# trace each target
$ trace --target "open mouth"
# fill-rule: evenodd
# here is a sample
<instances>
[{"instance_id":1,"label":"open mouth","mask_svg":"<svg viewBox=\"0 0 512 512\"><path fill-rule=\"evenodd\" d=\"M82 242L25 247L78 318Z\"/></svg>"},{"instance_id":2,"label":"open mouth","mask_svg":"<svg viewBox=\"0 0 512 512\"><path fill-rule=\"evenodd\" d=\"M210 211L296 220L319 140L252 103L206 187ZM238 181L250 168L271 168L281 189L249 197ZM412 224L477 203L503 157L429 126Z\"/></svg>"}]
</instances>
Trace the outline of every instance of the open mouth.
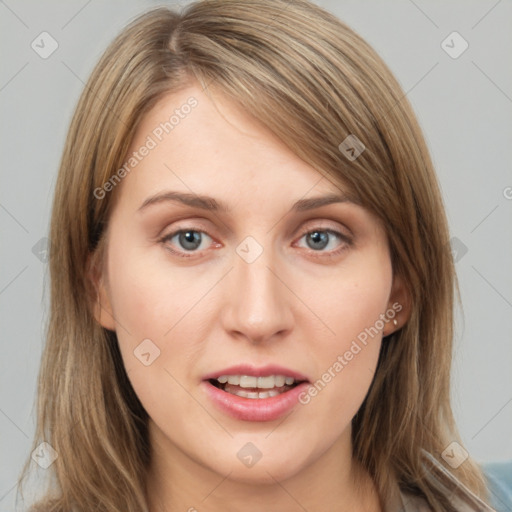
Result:
<instances>
[{"instance_id":1,"label":"open mouth","mask_svg":"<svg viewBox=\"0 0 512 512\"><path fill-rule=\"evenodd\" d=\"M207 379L211 384L217 388L225 392L239 397L251 399L260 399L271 398L285 393L305 381L296 379L292 377L287 377L280 375L274 375L259 377L244 375L222 375L217 378Z\"/></svg>"}]
</instances>

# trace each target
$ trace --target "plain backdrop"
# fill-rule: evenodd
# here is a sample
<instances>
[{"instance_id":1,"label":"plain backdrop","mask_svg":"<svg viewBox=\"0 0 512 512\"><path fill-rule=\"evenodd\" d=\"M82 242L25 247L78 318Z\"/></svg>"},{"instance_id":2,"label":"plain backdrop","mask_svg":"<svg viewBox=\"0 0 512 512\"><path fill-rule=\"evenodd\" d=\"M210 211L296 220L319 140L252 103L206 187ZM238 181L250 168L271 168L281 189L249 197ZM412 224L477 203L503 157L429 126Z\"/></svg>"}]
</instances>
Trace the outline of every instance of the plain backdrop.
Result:
<instances>
[{"instance_id":1,"label":"plain backdrop","mask_svg":"<svg viewBox=\"0 0 512 512\"><path fill-rule=\"evenodd\" d=\"M380 1L321 0L316 3L332 11L364 37L376 49L396 75L415 110L426 137L439 176L449 220L463 304L457 315L457 334L452 387L453 405L465 447L475 459L482 462L512 459L512 69L509 58L512 53L512 4L511 0L451 1L410 0ZM14 510L15 482L29 449L34 429L34 402L47 306L45 287L47 269L42 254L47 233L53 190L65 137L72 113L90 71L109 42L129 20L153 6L178 4L137 0L4 1L0 1L0 113L1 117L0 152L0 225L2 234L0 276L1 339L0 398L0 511ZM57 43L55 52L43 59L43 49L34 45L44 37L47 53Z\"/></svg>"}]
</instances>

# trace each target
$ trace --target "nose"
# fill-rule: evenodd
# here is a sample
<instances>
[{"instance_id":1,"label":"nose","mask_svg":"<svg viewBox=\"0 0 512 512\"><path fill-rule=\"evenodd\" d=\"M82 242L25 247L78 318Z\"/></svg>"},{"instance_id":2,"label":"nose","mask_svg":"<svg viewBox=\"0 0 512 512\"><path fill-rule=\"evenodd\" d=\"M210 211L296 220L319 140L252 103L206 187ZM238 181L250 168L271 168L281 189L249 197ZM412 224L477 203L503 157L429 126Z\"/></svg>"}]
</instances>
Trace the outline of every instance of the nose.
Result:
<instances>
[{"instance_id":1,"label":"nose","mask_svg":"<svg viewBox=\"0 0 512 512\"><path fill-rule=\"evenodd\" d=\"M280 275L279 269L283 267L278 265L270 249L264 249L261 255L254 261L249 263L235 253L234 258L234 268L226 277L227 281L225 301L221 316L224 328L231 337L248 340L253 343L263 343L267 341L274 341L290 332L294 322L291 302L294 294L286 287L284 275Z\"/></svg>"}]
</instances>

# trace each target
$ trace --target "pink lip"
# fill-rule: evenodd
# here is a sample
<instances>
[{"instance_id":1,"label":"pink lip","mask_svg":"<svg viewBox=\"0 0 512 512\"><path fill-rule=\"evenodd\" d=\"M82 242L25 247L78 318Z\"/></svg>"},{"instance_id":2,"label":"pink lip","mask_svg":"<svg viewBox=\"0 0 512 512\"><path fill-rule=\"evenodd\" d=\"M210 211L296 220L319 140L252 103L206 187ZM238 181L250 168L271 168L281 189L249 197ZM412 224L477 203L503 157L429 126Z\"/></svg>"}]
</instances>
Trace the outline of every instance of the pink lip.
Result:
<instances>
[{"instance_id":1,"label":"pink lip","mask_svg":"<svg viewBox=\"0 0 512 512\"><path fill-rule=\"evenodd\" d=\"M281 375L287 377L292 377L298 381L308 381L309 379L304 375L278 365L268 365L258 368L248 364L241 364L239 365L233 366L222 370L213 372L203 377L203 380L216 379L220 376L225 375L244 375L262 377L272 375Z\"/></svg>"},{"instance_id":2,"label":"pink lip","mask_svg":"<svg viewBox=\"0 0 512 512\"><path fill-rule=\"evenodd\" d=\"M221 411L237 419L245 421L273 421L288 413L298 402L299 395L309 384L309 379L301 373L276 365L267 365L259 368L248 364L241 364L210 373L203 378L202 386L206 394ZM210 379L216 379L222 375L244 375L260 377L272 375L281 375L287 377L292 377L297 381L303 381L291 389L277 396L261 399L250 399L237 396L219 389L209 382Z\"/></svg>"},{"instance_id":3,"label":"pink lip","mask_svg":"<svg viewBox=\"0 0 512 512\"><path fill-rule=\"evenodd\" d=\"M252 399L240 397L224 391L216 387L207 380L200 383L207 395L221 411L239 420L258 422L271 421L276 420L290 411L298 402L298 398L300 394L310 384L307 382L303 382L291 389L277 396L263 399Z\"/></svg>"}]
</instances>

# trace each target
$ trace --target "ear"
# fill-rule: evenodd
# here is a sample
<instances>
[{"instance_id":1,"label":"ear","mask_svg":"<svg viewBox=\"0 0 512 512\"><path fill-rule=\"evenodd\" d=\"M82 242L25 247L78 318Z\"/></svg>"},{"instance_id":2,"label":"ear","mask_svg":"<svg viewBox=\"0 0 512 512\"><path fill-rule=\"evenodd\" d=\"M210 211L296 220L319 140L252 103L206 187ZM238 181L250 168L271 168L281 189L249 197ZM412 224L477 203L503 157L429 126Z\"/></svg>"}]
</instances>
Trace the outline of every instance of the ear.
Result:
<instances>
[{"instance_id":1,"label":"ear","mask_svg":"<svg viewBox=\"0 0 512 512\"><path fill-rule=\"evenodd\" d=\"M383 330L383 337L387 336L397 331L403 327L410 317L412 306L412 302L410 293L405 281L401 275L395 274L394 273L392 286L388 304L388 311L392 311L396 314L387 315L388 319Z\"/></svg>"},{"instance_id":2,"label":"ear","mask_svg":"<svg viewBox=\"0 0 512 512\"><path fill-rule=\"evenodd\" d=\"M87 263L87 275L91 285L91 306L94 317L101 326L112 331L116 331L116 327L114 318L104 271L103 259L97 252L88 256Z\"/></svg>"}]
</instances>

